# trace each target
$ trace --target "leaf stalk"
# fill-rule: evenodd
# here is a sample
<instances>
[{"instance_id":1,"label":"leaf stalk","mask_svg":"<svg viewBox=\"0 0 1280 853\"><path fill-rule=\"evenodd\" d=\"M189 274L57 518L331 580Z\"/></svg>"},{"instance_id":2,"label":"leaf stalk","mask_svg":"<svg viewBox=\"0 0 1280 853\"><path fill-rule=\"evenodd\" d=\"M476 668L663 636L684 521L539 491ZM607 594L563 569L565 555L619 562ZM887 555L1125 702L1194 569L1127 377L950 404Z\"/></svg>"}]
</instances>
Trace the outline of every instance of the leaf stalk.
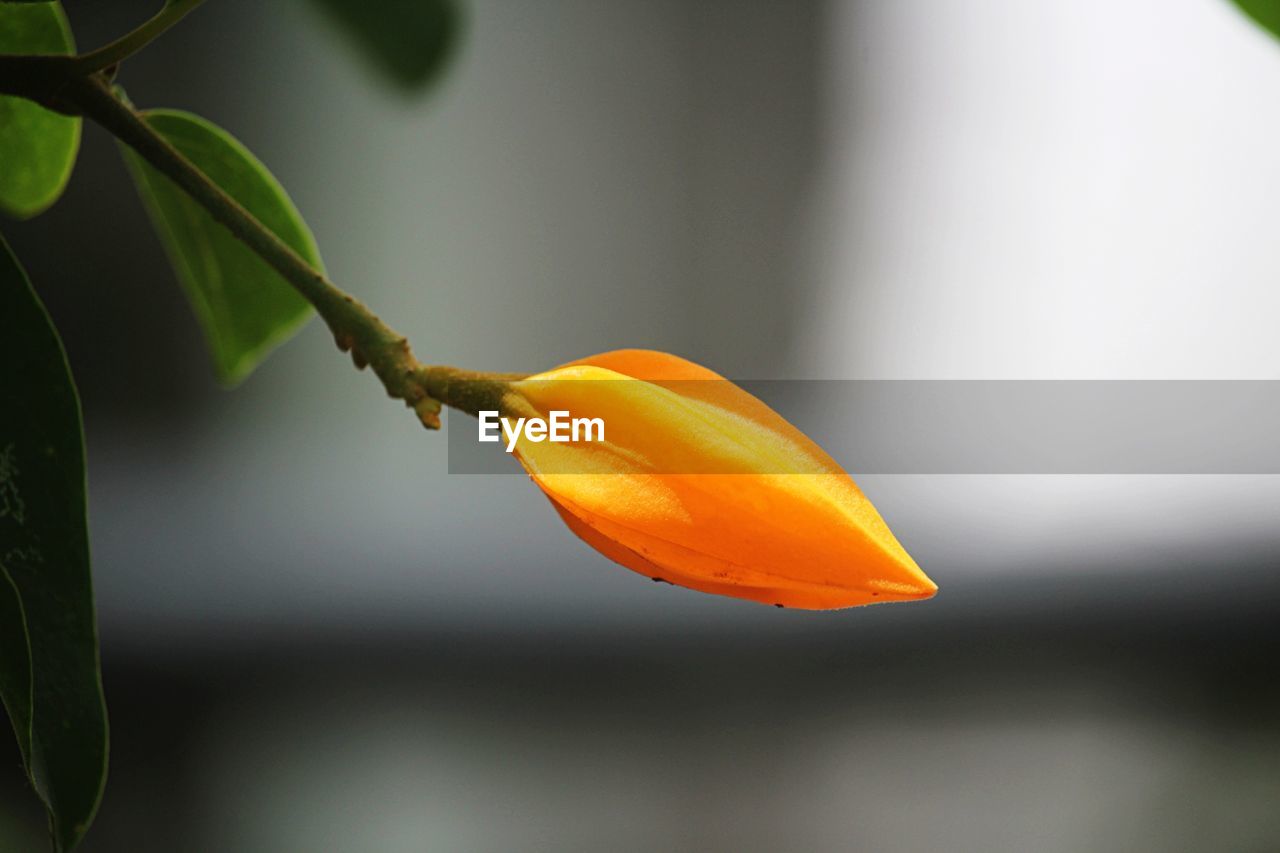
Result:
<instances>
[{"instance_id":1,"label":"leaf stalk","mask_svg":"<svg viewBox=\"0 0 1280 853\"><path fill-rule=\"evenodd\" d=\"M157 14L132 31L104 46L75 58L76 71L86 74L110 68L141 50L204 2L206 0L169 0Z\"/></svg>"},{"instance_id":2,"label":"leaf stalk","mask_svg":"<svg viewBox=\"0 0 1280 853\"><path fill-rule=\"evenodd\" d=\"M351 352L358 367L370 366L392 398L403 400L429 429L439 428L440 402L429 395L421 366L414 357L406 338L389 327L360 301L338 288L209 178L150 125L141 114L119 96L101 74L73 77L61 91L61 98L111 133L174 183L291 284L315 309L331 330L340 349Z\"/></svg>"},{"instance_id":3,"label":"leaf stalk","mask_svg":"<svg viewBox=\"0 0 1280 853\"><path fill-rule=\"evenodd\" d=\"M473 414L482 409L500 409L509 383L519 376L508 374L481 373L449 367L420 365L405 338L386 324L359 300L339 288L222 189L146 121L145 117L113 89L108 71L201 4L205 0L174 0L149 22L123 38L99 50L80 56L0 56L0 94L21 96L58 111L91 119L133 150L174 183L240 241L276 271L310 303L330 329L339 348L350 353L357 368L371 367L391 398L402 400L428 429L439 429L442 404Z\"/></svg>"}]
</instances>

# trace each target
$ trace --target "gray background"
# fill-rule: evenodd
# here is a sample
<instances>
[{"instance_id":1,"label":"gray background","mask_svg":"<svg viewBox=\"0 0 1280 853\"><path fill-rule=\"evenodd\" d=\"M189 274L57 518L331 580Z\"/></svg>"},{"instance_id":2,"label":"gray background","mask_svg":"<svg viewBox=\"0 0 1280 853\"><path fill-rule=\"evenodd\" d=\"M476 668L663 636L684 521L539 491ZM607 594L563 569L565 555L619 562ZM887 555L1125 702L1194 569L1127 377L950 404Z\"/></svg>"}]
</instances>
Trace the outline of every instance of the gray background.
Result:
<instances>
[{"instance_id":1,"label":"gray background","mask_svg":"<svg viewBox=\"0 0 1280 853\"><path fill-rule=\"evenodd\" d=\"M565 530L533 485L513 477L448 476L445 438L426 434L312 324L232 395L217 390L196 328L107 138L91 128L67 199L44 218L3 227L62 329L87 407L92 528L106 676L115 736L112 782L87 851L562 850L1267 850L1279 832L1275 677L1279 489L1273 476L859 476L859 482L942 592L929 603L821 614L789 613L652 584L597 557ZM121 79L139 105L190 107L233 131L280 177L315 231L332 276L404 331L422 357L479 369L532 371L619 345L666 348L731 376L755 379L1277 379L1280 187L1280 47L1220 0L1032 4L1011 0L880 2L486 0L472 4L468 41L444 86L424 99L387 91L306 3L213 2L127 67ZM149 3L68 3L83 44L99 43L149 12ZM0 849L28 850L34 818L12 762L0 808ZM851 447L816 420L827 450L848 463Z\"/></svg>"}]
</instances>

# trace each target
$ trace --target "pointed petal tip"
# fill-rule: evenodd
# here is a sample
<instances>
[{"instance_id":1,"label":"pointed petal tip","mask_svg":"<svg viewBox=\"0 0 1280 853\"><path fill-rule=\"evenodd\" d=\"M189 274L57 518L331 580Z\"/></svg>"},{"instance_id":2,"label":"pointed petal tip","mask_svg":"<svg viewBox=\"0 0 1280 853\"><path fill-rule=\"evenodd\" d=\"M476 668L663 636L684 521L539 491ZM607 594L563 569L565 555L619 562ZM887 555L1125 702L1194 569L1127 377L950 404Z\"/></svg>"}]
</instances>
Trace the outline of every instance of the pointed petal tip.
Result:
<instances>
[{"instance_id":1,"label":"pointed petal tip","mask_svg":"<svg viewBox=\"0 0 1280 853\"><path fill-rule=\"evenodd\" d=\"M905 560L900 562L900 567L903 571L903 576L898 584L895 584L901 592L904 599L921 600L933 597L938 592L938 585L927 576L914 559L904 552Z\"/></svg>"},{"instance_id":2,"label":"pointed petal tip","mask_svg":"<svg viewBox=\"0 0 1280 853\"><path fill-rule=\"evenodd\" d=\"M920 571L917 576L913 578L911 584L913 591L902 597L907 600L923 600L931 598L938 592L938 585Z\"/></svg>"},{"instance_id":3,"label":"pointed petal tip","mask_svg":"<svg viewBox=\"0 0 1280 853\"><path fill-rule=\"evenodd\" d=\"M910 577L892 581L886 580L872 581L871 586L871 594L879 600L898 601L921 600L933 597L938 592L938 586L929 578L917 570Z\"/></svg>"}]
</instances>

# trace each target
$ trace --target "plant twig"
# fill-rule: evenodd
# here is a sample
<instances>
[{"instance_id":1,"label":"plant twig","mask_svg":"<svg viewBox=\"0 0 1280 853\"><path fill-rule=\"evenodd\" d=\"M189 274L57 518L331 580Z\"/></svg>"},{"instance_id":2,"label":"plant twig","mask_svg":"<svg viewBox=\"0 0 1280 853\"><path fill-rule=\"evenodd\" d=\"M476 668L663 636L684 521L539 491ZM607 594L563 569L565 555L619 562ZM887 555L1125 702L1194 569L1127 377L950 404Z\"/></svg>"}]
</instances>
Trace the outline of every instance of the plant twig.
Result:
<instances>
[{"instance_id":1,"label":"plant twig","mask_svg":"<svg viewBox=\"0 0 1280 853\"><path fill-rule=\"evenodd\" d=\"M509 382L520 376L476 372L441 366L423 366L415 359L406 338L393 330L358 300L336 286L203 173L146 121L145 117L115 93L105 73L84 70L113 55L103 54L93 62L85 62L93 53L81 57L0 55L0 93L23 97L59 111L92 119L161 172L293 286L316 310L332 332L339 348L350 353L357 368L371 367L391 398L403 400L426 428L439 429L442 403L474 415L480 409L502 409ZM153 22L170 12L170 17L148 32L151 39L204 0L180 0L169 5ZM145 40L130 35L104 50L136 50Z\"/></svg>"},{"instance_id":2,"label":"plant twig","mask_svg":"<svg viewBox=\"0 0 1280 853\"><path fill-rule=\"evenodd\" d=\"M427 428L438 428L441 403L427 392L426 369L415 360L406 338L389 327L362 303L333 284L212 181L153 128L133 107L118 97L101 74L74 77L60 90L60 97L67 105L72 105L136 151L146 161L171 180L292 285L314 307L331 330L340 349L351 352L357 367L370 366L392 398L403 400Z\"/></svg>"},{"instance_id":3,"label":"plant twig","mask_svg":"<svg viewBox=\"0 0 1280 853\"><path fill-rule=\"evenodd\" d=\"M75 62L77 71L86 74L110 68L137 52L166 31L189 13L202 4L206 0L169 0L157 14L129 33L100 48L76 57Z\"/></svg>"}]
</instances>

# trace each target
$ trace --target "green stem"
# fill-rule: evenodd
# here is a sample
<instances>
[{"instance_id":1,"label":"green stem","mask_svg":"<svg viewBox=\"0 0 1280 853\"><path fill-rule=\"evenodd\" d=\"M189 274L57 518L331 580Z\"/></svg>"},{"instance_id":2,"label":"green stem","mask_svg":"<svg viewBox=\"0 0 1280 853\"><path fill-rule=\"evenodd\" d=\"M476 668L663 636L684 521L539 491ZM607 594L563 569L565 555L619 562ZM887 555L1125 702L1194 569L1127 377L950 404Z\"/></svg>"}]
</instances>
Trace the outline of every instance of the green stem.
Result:
<instances>
[{"instance_id":1,"label":"green stem","mask_svg":"<svg viewBox=\"0 0 1280 853\"><path fill-rule=\"evenodd\" d=\"M414 357L406 338L390 328L363 304L333 284L212 181L153 128L133 107L118 97L101 74L73 78L60 90L60 97L135 150L146 161L169 178L235 236L273 268L316 308L342 350L351 352L357 367L370 366L392 398L404 400L427 428L438 428L441 403L457 400L465 409L479 397L491 398L508 377L422 366ZM467 392L464 385L479 383L475 391ZM431 388L439 390L440 396L433 395Z\"/></svg>"},{"instance_id":2,"label":"green stem","mask_svg":"<svg viewBox=\"0 0 1280 853\"><path fill-rule=\"evenodd\" d=\"M76 69L83 75L109 68L139 51L204 2L206 0L168 0L160 12L128 34L100 48L77 57L75 61Z\"/></svg>"},{"instance_id":3,"label":"green stem","mask_svg":"<svg viewBox=\"0 0 1280 853\"><path fill-rule=\"evenodd\" d=\"M81 63L95 54L84 57L0 56L0 94L17 95L66 113L91 118L178 186L236 238L266 262L314 306L342 350L350 352L357 367L371 366L391 398L403 400L426 428L440 428L439 412L443 403L472 414L482 409L505 409L504 400L515 375L479 373L447 367L425 367L415 359L406 339L384 323L364 305L332 283L219 187L160 134L132 106L118 96L103 73L82 71ZM154 21L169 13L180 17L204 0L180 0L168 6ZM147 39L128 37L116 44L130 43L119 50L135 49ZM175 16L155 29L150 38L174 22Z\"/></svg>"},{"instance_id":4,"label":"green stem","mask_svg":"<svg viewBox=\"0 0 1280 853\"><path fill-rule=\"evenodd\" d=\"M475 416L482 410L508 412L512 402L509 397L510 383L526 377L519 374L504 374L482 373L444 366L423 367L421 372L427 392L433 398L451 407Z\"/></svg>"}]
</instances>

